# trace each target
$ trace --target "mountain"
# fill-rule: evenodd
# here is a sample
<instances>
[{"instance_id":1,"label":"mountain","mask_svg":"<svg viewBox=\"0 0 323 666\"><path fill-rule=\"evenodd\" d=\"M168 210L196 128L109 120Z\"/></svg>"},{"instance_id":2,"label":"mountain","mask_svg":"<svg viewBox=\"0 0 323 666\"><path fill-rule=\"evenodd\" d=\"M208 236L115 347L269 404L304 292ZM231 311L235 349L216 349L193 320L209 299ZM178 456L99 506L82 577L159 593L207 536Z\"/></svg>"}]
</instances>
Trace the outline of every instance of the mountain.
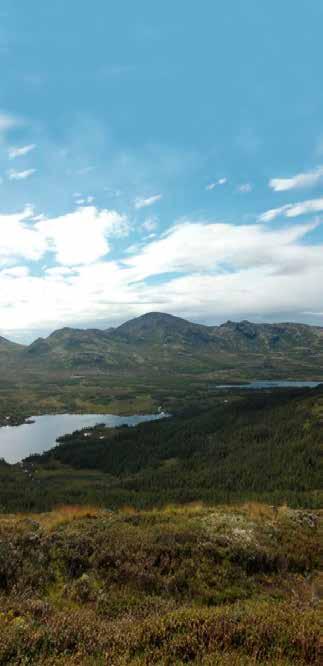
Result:
<instances>
[{"instance_id":1,"label":"mountain","mask_svg":"<svg viewBox=\"0 0 323 666\"><path fill-rule=\"evenodd\" d=\"M267 376L292 375L323 378L323 328L294 323L256 324L245 320L240 322L229 321L219 326L208 326L194 323L166 313L151 312L126 322L119 327L106 330L63 328L54 332L46 338L39 338L26 348L0 338L0 349L6 350L6 358L11 357L13 361L19 359L20 367L32 369L81 370L86 372L119 373L146 373L201 374L227 371L238 376L248 373L255 376Z\"/></svg>"},{"instance_id":2,"label":"mountain","mask_svg":"<svg viewBox=\"0 0 323 666\"><path fill-rule=\"evenodd\" d=\"M24 361L28 363L36 364L40 362L58 366L65 365L73 367L87 367L91 368L115 366L118 361L118 345L110 338L111 330L105 331L97 329L90 329L86 330L69 328L64 328L54 332L45 339L40 337L32 343L29 347L25 348Z\"/></svg>"},{"instance_id":3,"label":"mountain","mask_svg":"<svg viewBox=\"0 0 323 666\"><path fill-rule=\"evenodd\" d=\"M300 324L290 323L268 324L255 324L245 320L238 322L229 321L219 326L209 326L192 323L181 318L162 313L147 313L116 328L111 334L116 339L123 339L130 343L148 342L154 344L171 345L177 343L194 346L211 345L219 350L226 350L233 353L240 351L264 352L290 349L293 345L300 348L313 346L323 351L323 328Z\"/></svg>"},{"instance_id":4,"label":"mountain","mask_svg":"<svg viewBox=\"0 0 323 666\"><path fill-rule=\"evenodd\" d=\"M216 336L221 337L225 340L227 345L237 350L266 352L267 351L283 351L294 348L313 350L323 350L323 328L296 323L255 324L245 320L240 322L236 322L228 321L220 326L213 329Z\"/></svg>"},{"instance_id":5,"label":"mountain","mask_svg":"<svg viewBox=\"0 0 323 666\"><path fill-rule=\"evenodd\" d=\"M177 343L194 345L207 344L210 340L210 334L209 327L203 325L195 324L175 316L163 313L157 313L151 312L129 321L123 324L113 331L113 337L131 342L147 342L164 345Z\"/></svg>"},{"instance_id":6,"label":"mountain","mask_svg":"<svg viewBox=\"0 0 323 666\"><path fill-rule=\"evenodd\" d=\"M22 350L24 350L24 346L10 341L0 335L0 369L6 370L8 368L13 365L15 366Z\"/></svg>"}]
</instances>

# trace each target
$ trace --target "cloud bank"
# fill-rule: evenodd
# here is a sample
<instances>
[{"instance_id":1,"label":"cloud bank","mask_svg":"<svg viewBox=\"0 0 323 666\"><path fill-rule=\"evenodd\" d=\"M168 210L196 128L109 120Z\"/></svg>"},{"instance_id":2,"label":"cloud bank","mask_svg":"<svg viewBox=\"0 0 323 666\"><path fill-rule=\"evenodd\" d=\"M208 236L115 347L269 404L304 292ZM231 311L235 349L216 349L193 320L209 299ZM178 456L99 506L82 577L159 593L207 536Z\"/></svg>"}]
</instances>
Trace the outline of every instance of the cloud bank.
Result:
<instances>
[{"instance_id":1,"label":"cloud bank","mask_svg":"<svg viewBox=\"0 0 323 666\"><path fill-rule=\"evenodd\" d=\"M202 321L220 321L233 313L238 319L245 316L265 318L273 313L289 313L320 312L322 308L323 246L311 244L306 237L318 224L299 224L272 230L264 224L239 225L209 221L184 220L172 225L165 235L142 242L130 257L126 252L116 260L112 253L115 239L130 232L131 223L126 217L115 211L86 206L56 218L39 218L29 206L19 213L0 216L0 304L2 329L53 328L63 324L115 322L152 310L162 310Z\"/></svg>"}]
</instances>

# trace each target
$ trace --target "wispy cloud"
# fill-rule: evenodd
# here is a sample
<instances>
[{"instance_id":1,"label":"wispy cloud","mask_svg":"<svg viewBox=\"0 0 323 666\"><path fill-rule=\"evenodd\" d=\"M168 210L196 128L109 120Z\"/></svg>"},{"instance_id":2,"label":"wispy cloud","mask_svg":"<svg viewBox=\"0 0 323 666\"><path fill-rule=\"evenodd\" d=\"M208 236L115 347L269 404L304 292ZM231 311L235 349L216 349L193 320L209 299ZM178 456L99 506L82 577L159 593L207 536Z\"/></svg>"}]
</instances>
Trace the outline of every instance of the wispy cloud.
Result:
<instances>
[{"instance_id":1,"label":"wispy cloud","mask_svg":"<svg viewBox=\"0 0 323 666\"><path fill-rule=\"evenodd\" d=\"M269 186L273 191L279 192L310 187L313 187L323 181L323 167L321 166L313 170L308 172L300 173L292 177L288 178L272 178L269 182Z\"/></svg>"},{"instance_id":2,"label":"wispy cloud","mask_svg":"<svg viewBox=\"0 0 323 666\"><path fill-rule=\"evenodd\" d=\"M17 118L13 115L8 113L2 112L0 112L0 132L5 132L13 128L19 124L19 122Z\"/></svg>"},{"instance_id":3,"label":"wispy cloud","mask_svg":"<svg viewBox=\"0 0 323 666\"><path fill-rule=\"evenodd\" d=\"M86 166L88 167L84 167L77 170L76 173L79 175L85 175L93 171L97 167L93 166Z\"/></svg>"},{"instance_id":4,"label":"wispy cloud","mask_svg":"<svg viewBox=\"0 0 323 666\"><path fill-rule=\"evenodd\" d=\"M243 183L237 187L237 191L241 193L250 193L253 189L253 187L251 183Z\"/></svg>"},{"instance_id":5,"label":"wispy cloud","mask_svg":"<svg viewBox=\"0 0 323 666\"><path fill-rule=\"evenodd\" d=\"M135 201L134 205L136 209L140 209L152 206L153 205L162 199L162 194L158 194L147 198L137 198Z\"/></svg>"},{"instance_id":6,"label":"wispy cloud","mask_svg":"<svg viewBox=\"0 0 323 666\"><path fill-rule=\"evenodd\" d=\"M277 208L271 209L265 212L259 216L259 222L268 222L273 220L281 216L292 218L307 214L315 213L323 211L323 197L318 199L310 200L291 204L287 204L283 206Z\"/></svg>"},{"instance_id":7,"label":"wispy cloud","mask_svg":"<svg viewBox=\"0 0 323 666\"><path fill-rule=\"evenodd\" d=\"M29 169L22 171L18 171L11 169L13 170L8 171L8 176L9 180L14 181L18 181L25 180L32 176L36 171L36 169L31 168L33 169Z\"/></svg>"},{"instance_id":8,"label":"wispy cloud","mask_svg":"<svg viewBox=\"0 0 323 666\"><path fill-rule=\"evenodd\" d=\"M95 198L96 197L92 196L82 197L82 195L78 195L75 192L74 197L76 196L80 197L75 199L75 203L78 205L82 205L91 204L94 202Z\"/></svg>"},{"instance_id":9,"label":"wispy cloud","mask_svg":"<svg viewBox=\"0 0 323 666\"><path fill-rule=\"evenodd\" d=\"M216 181L208 184L205 189L208 191L211 191L216 188L216 187L225 185L227 182L227 178L223 177Z\"/></svg>"},{"instance_id":10,"label":"wispy cloud","mask_svg":"<svg viewBox=\"0 0 323 666\"><path fill-rule=\"evenodd\" d=\"M156 216L153 216L149 217L144 221L142 225L142 229L147 232L151 232L153 231L157 228L158 224L158 219Z\"/></svg>"},{"instance_id":11,"label":"wispy cloud","mask_svg":"<svg viewBox=\"0 0 323 666\"><path fill-rule=\"evenodd\" d=\"M8 149L8 155L10 160L14 159L18 157L24 156L28 154L35 149L36 145L34 144L30 144L25 146L17 147L12 147Z\"/></svg>"}]
</instances>

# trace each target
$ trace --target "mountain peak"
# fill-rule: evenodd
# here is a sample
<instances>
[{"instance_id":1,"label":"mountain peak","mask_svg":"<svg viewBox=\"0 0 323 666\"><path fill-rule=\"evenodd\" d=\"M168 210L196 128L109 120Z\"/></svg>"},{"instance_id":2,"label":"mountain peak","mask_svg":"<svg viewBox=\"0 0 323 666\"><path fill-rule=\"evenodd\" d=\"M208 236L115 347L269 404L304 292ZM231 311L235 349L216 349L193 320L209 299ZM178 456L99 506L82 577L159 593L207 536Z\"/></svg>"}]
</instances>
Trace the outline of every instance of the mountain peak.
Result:
<instances>
[{"instance_id":1,"label":"mountain peak","mask_svg":"<svg viewBox=\"0 0 323 666\"><path fill-rule=\"evenodd\" d=\"M188 325L190 323L185 320L180 318L166 313L158 312L149 312L128 321L121 325L115 330L121 333L132 330L139 330L151 328L158 326L169 325L173 326L183 324Z\"/></svg>"},{"instance_id":2,"label":"mountain peak","mask_svg":"<svg viewBox=\"0 0 323 666\"><path fill-rule=\"evenodd\" d=\"M165 313L159 312L150 312L124 323L114 331L114 335L123 337L129 339L153 340L165 344L175 340L185 339L191 342L198 342L199 338L208 336L208 327L201 325L192 323L179 317Z\"/></svg>"}]
</instances>

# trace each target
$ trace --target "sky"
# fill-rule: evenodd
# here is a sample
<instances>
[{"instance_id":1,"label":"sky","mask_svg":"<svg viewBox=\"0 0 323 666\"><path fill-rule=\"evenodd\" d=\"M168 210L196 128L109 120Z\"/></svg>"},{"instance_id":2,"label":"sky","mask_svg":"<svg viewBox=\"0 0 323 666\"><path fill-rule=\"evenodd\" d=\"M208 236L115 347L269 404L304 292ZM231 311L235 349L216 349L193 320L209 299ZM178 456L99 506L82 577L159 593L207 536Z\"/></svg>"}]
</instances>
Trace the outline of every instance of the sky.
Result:
<instances>
[{"instance_id":1,"label":"sky","mask_svg":"<svg viewBox=\"0 0 323 666\"><path fill-rule=\"evenodd\" d=\"M323 7L322 0L202 0L162 0L120 0L114 3L103 0L55 0L51 2L1 0L0 17L0 335L25 343L63 326L107 328L149 311L167 312L201 323L218 324L230 319L260 322L293 321L323 325L323 127L322 43Z\"/></svg>"}]
</instances>

